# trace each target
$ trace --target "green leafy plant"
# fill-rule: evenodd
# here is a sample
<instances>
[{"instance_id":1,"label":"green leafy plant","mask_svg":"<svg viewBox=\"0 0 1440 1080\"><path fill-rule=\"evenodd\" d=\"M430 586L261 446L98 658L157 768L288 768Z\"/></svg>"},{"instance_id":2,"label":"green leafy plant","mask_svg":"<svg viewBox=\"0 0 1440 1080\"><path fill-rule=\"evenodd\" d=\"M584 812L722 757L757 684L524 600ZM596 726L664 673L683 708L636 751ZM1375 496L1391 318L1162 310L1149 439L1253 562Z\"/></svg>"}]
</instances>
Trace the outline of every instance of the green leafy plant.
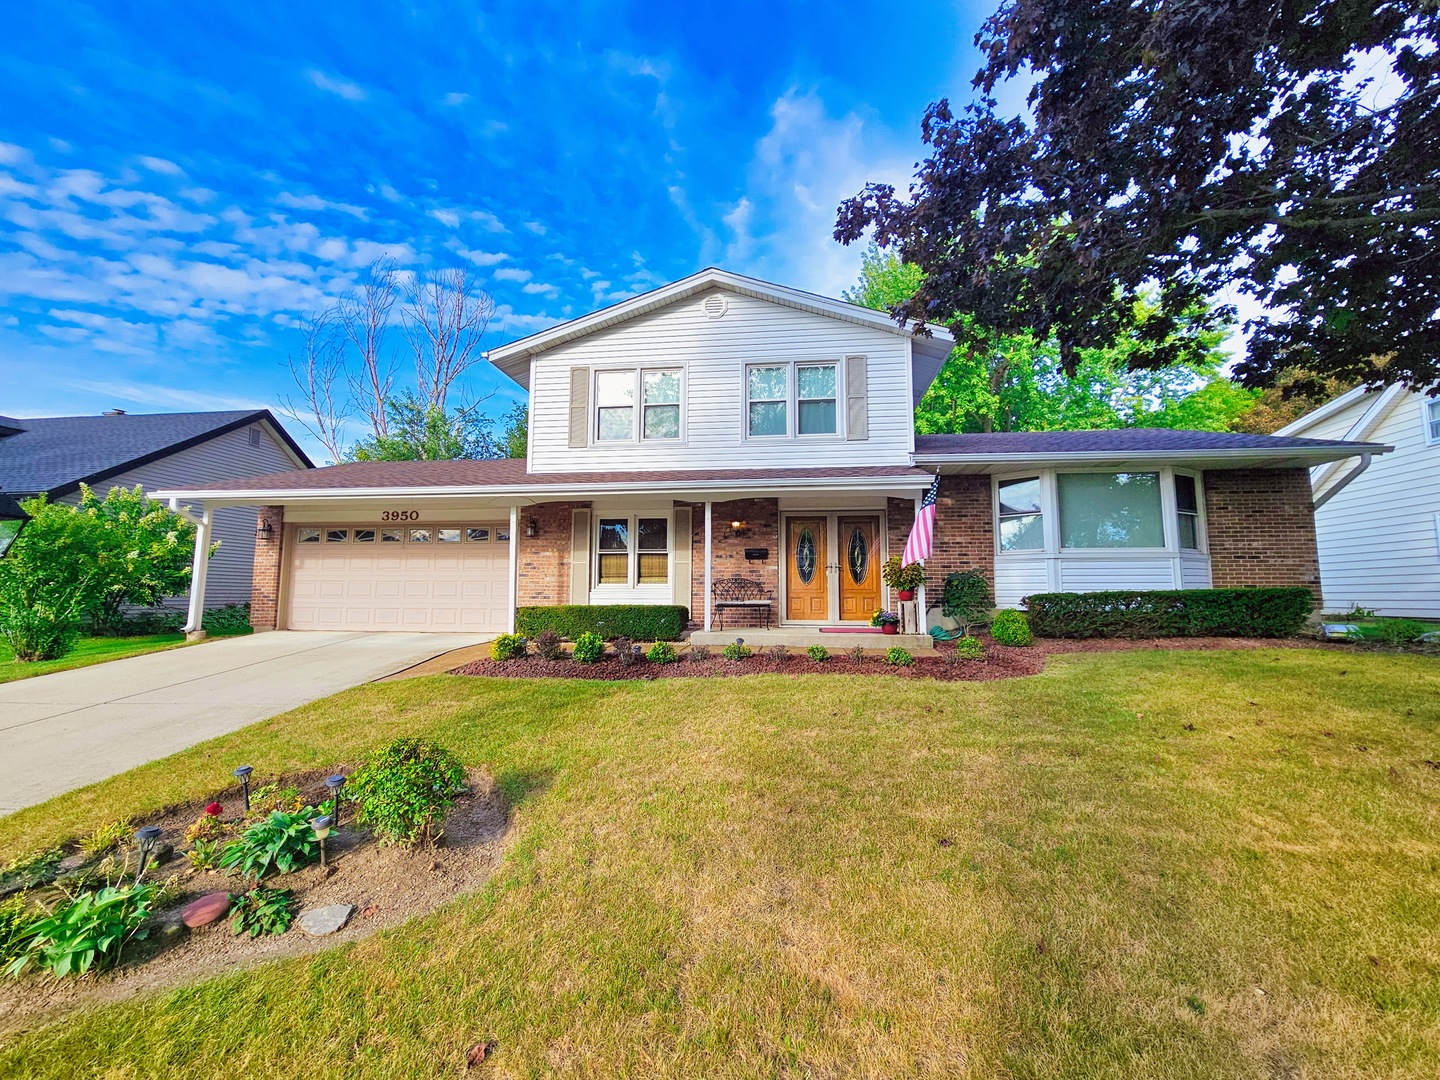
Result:
<instances>
[{"instance_id":1,"label":"green leafy plant","mask_svg":"<svg viewBox=\"0 0 1440 1080\"><path fill-rule=\"evenodd\" d=\"M32 908L24 895L14 895L0 902L0 968L7 968L25 954L33 926L41 916Z\"/></svg>"},{"instance_id":2,"label":"green leafy plant","mask_svg":"<svg viewBox=\"0 0 1440 1080\"><path fill-rule=\"evenodd\" d=\"M450 752L427 740L405 737L396 740L374 752L350 778L345 789L347 796L358 804L360 821L371 826L382 842L407 846L433 841L437 823L452 804L465 779L464 765Z\"/></svg>"},{"instance_id":3,"label":"green leafy plant","mask_svg":"<svg viewBox=\"0 0 1440 1080\"><path fill-rule=\"evenodd\" d=\"M950 573L945 579L942 595L942 615L958 622L964 635L969 636L974 626L982 624L988 619L993 605L989 584L983 574L976 570L966 570Z\"/></svg>"},{"instance_id":4,"label":"green leafy plant","mask_svg":"<svg viewBox=\"0 0 1440 1080\"><path fill-rule=\"evenodd\" d=\"M813 661L819 663L824 663L830 661L831 655L828 649L824 645L815 644L808 647L806 651L809 658Z\"/></svg>"},{"instance_id":5,"label":"green leafy plant","mask_svg":"<svg viewBox=\"0 0 1440 1080\"><path fill-rule=\"evenodd\" d=\"M971 636L965 636L955 640L955 659L960 660L984 660L984 649L982 643L977 639Z\"/></svg>"},{"instance_id":6,"label":"green leafy plant","mask_svg":"<svg viewBox=\"0 0 1440 1080\"><path fill-rule=\"evenodd\" d=\"M1355 602L1349 610L1338 616L1338 621L1352 622L1358 620L1364 620L1373 619L1376 615L1376 609L1368 609Z\"/></svg>"},{"instance_id":7,"label":"green leafy plant","mask_svg":"<svg viewBox=\"0 0 1440 1080\"><path fill-rule=\"evenodd\" d=\"M886 625L898 625L900 621L899 615L895 612L880 610L873 612L870 621L870 626L883 628Z\"/></svg>"},{"instance_id":8,"label":"green leafy plant","mask_svg":"<svg viewBox=\"0 0 1440 1080\"><path fill-rule=\"evenodd\" d=\"M252 939L264 934L277 935L285 933L291 925L297 910L297 903L291 891L258 886L242 894L231 894L230 924L234 934L238 936L248 933Z\"/></svg>"},{"instance_id":9,"label":"green leafy plant","mask_svg":"<svg viewBox=\"0 0 1440 1080\"><path fill-rule=\"evenodd\" d=\"M656 641L647 652L647 659L654 663L665 665L676 662L679 658L677 651L671 643L666 641Z\"/></svg>"},{"instance_id":10,"label":"green leafy plant","mask_svg":"<svg viewBox=\"0 0 1440 1080\"><path fill-rule=\"evenodd\" d=\"M686 607L675 605L557 605L517 608L516 631L532 638L547 629L552 629L566 639L576 641L583 632L595 633L607 641L623 635L633 641L679 640L688 625L689 613Z\"/></svg>"},{"instance_id":11,"label":"green leafy plant","mask_svg":"<svg viewBox=\"0 0 1440 1080\"><path fill-rule=\"evenodd\" d=\"M1377 621L1370 629L1367 636L1375 640L1390 644L1403 644L1416 641L1430 629L1426 624L1416 620L1404 618L1388 618Z\"/></svg>"},{"instance_id":12,"label":"green leafy plant","mask_svg":"<svg viewBox=\"0 0 1440 1080\"><path fill-rule=\"evenodd\" d=\"M885 664L894 667L908 667L914 664L914 658L908 650L900 647L892 647L887 650L884 660Z\"/></svg>"},{"instance_id":13,"label":"green leafy plant","mask_svg":"<svg viewBox=\"0 0 1440 1080\"><path fill-rule=\"evenodd\" d=\"M0 869L0 883L8 891L30 888L50 882L54 879L59 864L63 857L63 852L60 847L27 853L16 857Z\"/></svg>"},{"instance_id":14,"label":"green leafy plant","mask_svg":"<svg viewBox=\"0 0 1440 1080\"><path fill-rule=\"evenodd\" d=\"M561 635L551 628L542 631L534 637L533 642L539 655L545 660L552 661L561 659L564 655Z\"/></svg>"},{"instance_id":15,"label":"green leafy plant","mask_svg":"<svg viewBox=\"0 0 1440 1080\"><path fill-rule=\"evenodd\" d=\"M918 562L903 564L899 555L893 555L882 565L882 578L888 587L901 591L912 591L919 588L925 582L924 565Z\"/></svg>"},{"instance_id":16,"label":"green leafy plant","mask_svg":"<svg viewBox=\"0 0 1440 1080\"><path fill-rule=\"evenodd\" d=\"M1023 647L1031 645L1033 640L1032 630L1024 613L1008 609L999 611L992 620L990 627L991 638L999 645Z\"/></svg>"},{"instance_id":17,"label":"green leafy plant","mask_svg":"<svg viewBox=\"0 0 1440 1080\"><path fill-rule=\"evenodd\" d=\"M202 627L208 634L223 635L233 635L247 632L251 629L250 614L250 603L228 604L220 607L207 609L203 614Z\"/></svg>"},{"instance_id":18,"label":"green leafy plant","mask_svg":"<svg viewBox=\"0 0 1440 1080\"><path fill-rule=\"evenodd\" d=\"M722 658L728 661L741 661L749 657L754 653L751 647L745 645L742 638L738 638L734 642L725 645L721 652Z\"/></svg>"},{"instance_id":19,"label":"green leafy plant","mask_svg":"<svg viewBox=\"0 0 1440 1080\"><path fill-rule=\"evenodd\" d=\"M1191 590L1117 591L1036 594L1025 598L1030 627L1037 636L1059 638L1213 636L1288 637L1299 631L1314 609L1314 595L1304 587Z\"/></svg>"},{"instance_id":20,"label":"green leafy plant","mask_svg":"<svg viewBox=\"0 0 1440 1080\"><path fill-rule=\"evenodd\" d=\"M85 973L93 967L103 968L115 964L126 942L145 936L144 924L156 897L157 885L143 884L128 886L106 886L97 890L82 892L50 914L43 915L31 923L19 944L21 953L6 969L8 974L19 975L33 965L58 977Z\"/></svg>"},{"instance_id":21,"label":"green leafy plant","mask_svg":"<svg viewBox=\"0 0 1440 1080\"><path fill-rule=\"evenodd\" d=\"M247 827L237 839L225 845L218 858L218 868L233 871L258 880L273 870L285 874L300 869L318 856L318 844L308 822L318 814L314 807L306 806L296 811L272 810L265 818Z\"/></svg>"},{"instance_id":22,"label":"green leafy plant","mask_svg":"<svg viewBox=\"0 0 1440 1080\"><path fill-rule=\"evenodd\" d=\"M604 639L597 633L587 631L580 634L575 641L572 655L576 663L587 664L596 662L602 658L605 650Z\"/></svg>"},{"instance_id":23,"label":"green leafy plant","mask_svg":"<svg viewBox=\"0 0 1440 1080\"><path fill-rule=\"evenodd\" d=\"M88 859L100 854L120 844L130 836L130 827L128 821L118 820L102 826L80 841L80 851Z\"/></svg>"},{"instance_id":24,"label":"green leafy plant","mask_svg":"<svg viewBox=\"0 0 1440 1080\"><path fill-rule=\"evenodd\" d=\"M523 658L526 654L527 648L527 639L517 634L500 634L491 645L491 658L496 661L507 661L513 659Z\"/></svg>"},{"instance_id":25,"label":"green leafy plant","mask_svg":"<svg viewBox=\"0 0 1440 1080\"><path fill-rule=\"evenodd\" d=\"M202 837L195 840L191 849L185 852L185 857L193 869L202 871L206 871L219 869L219 860L221 852L221 840L217 838L206 838Z\"/></svg>"}]
</instances>

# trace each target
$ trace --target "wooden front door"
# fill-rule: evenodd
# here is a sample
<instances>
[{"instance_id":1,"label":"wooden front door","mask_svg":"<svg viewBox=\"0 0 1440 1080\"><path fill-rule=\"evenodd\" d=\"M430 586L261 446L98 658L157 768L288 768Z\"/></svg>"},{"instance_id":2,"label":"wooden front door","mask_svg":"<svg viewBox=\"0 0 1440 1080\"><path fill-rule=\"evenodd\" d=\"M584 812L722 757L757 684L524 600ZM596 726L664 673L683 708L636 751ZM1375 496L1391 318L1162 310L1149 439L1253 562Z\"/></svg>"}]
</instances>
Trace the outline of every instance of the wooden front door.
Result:
<instances>
[{"instance_id":1,"label":"wooden front door","mask_svg":"<svg viewBox=\"0 0 1440 1080\"><path fill-rule=\"evenodd\" d=\"M868 621L881 604L881 551L879 541L879 518L875 516L842 516L837 519L837 534L839 554L839 596L841 621Z\"/></svg>"},{"instance_id":2,"label":"wooden front door","mask_svg":"<svg viewBox=\"0 0 1440 1080\"><path fill-rule=\"evenodd\" d=\"M788 518L786 543L787 569L786 618L795 621L823 622L828 619L829 597L829 578L827 568L827 517Z\"/></svg>"}]
</instances>

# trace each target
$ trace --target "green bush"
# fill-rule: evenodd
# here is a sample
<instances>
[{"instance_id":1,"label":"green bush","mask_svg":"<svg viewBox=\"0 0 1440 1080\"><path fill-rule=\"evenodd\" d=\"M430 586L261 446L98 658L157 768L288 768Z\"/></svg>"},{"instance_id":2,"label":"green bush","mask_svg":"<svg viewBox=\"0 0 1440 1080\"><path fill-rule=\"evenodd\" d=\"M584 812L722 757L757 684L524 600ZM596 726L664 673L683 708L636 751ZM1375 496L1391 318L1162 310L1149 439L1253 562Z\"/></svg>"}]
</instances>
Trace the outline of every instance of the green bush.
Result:
<instances>
[{"instance_id":1,"label":"green bush","mask_svg":"<svg viewBox=\"0 0 1440 1080\"><path fill-rule=\"evenodd\" d=\"M256 886L244 894L231 894L231 928L236 936L248 933L252 939L265 934L277 935L285 933L289 929L297 910L297 904L291 891Z\"/></svg>"},{"instance_id":2,"label":"green bush","mask_svg":"<svg viewBox=\"0 0 1440 1080\"><path fill-rule=\"evenodd\" d=\"M491 658L496 661L505 661L525 657L527 649L527 641L525 637L515 634L500 634L491 645Z\"/></svg>"},{"instance_id":3,"label":"green bush","mask_svg":"<svg viewBox=\"0 0 1440 1080\"><path fill-rule=\"evenodd\" d=\"M408 846L434 840L436 823L453 804L455 795L464 786L465 768L451 752L427 740L405 737L396 740L371 754L364 765L351 776L344 790L359 805L359 821L371 826L382 842Z\"/></svg>"},{"instance_id":4,"label":"green bush","mask_svg":"<svg viewBox=\"0 0 1440 1080\"><path fill-rule=\"evenodd\" d=\"M667 664L675 662L679 659L678 652L672 644L666 641L656 641L651 647L647 654L647 659L658 664Z\"/></svg>"},{"instance_id":5,"label":"green bush","mask_svg":"<svg viewBox=\"0 0 1440 1080\"><path fill-rule=\"evenodd\" d=\"M23 895L14 895L0 902L0 968L6 968L25 955L33 926L41 915L31 908Z\"/></svg>"},{"instance_id":6,"label":"green bush","mask_svg":"<svg viewBox=\"0 0 1440 1080\"><path fill-rule=\"evenodd\" d=\"M828 662L831 658L829 650L823 645L815 644L807 647L807 655L813 661L820 663Z\"/></svg>"},{"instance_id":7,"label":"green bush","mask_svg":"<svg viewBox=\"0 0 1440 1080\"><path fill-rule=\"evenodd\" d=\"M182 630L186 620L185 612L166 608L151 608L126 612L116 626L101 628L101 634L107 636L135 636L154 635L178 632Z\"/></svg>"},{"instance_id":8,"label":"green bush","mask_svg":"<svg viewBox=\"0 0 1440 1080\"><path fill-rule=\"evenodd\" d=\"M966 637L970 634L972 627L986 621L993 607L993 603L989 585L984 575L974 569L950 573L945 579L942 596L942 614L958 623Z\"/></svg>"},{"instance_id":9,"label":"green bush","mask_svg":"<svg viewBox=\"0 0 1440 1080\"><path fill-rule=\"evenodd\" d=\"M977 639L971 636L965 636L955 641L955 651L957 659L972 660L984 660L984 649L982 643Z\"/></svg>"},{"instance_id":10,"label":"green bush","mask_svg":"<svg viewBox=\"0 0 1440 1080\"><path fill-rule=\"evenodd\" d=\"M250 615L250 604L246 602L207 609L203 614L202 627L208 634L221 635L241 634L251 630Z\"/></svg>"},{"instance_id":11,"label":"green bush","mask_svg":"<svg viewBox=\"0 0 1440 1080\"><path fill-rule=\"evenodd\" d=\"M596 662L602 658L605 650L604 639L597 633L585 631L579 634L575 641L572 655L575 662L582 664L588 664Z\"/></svg>"},{"instance_id":12,"label":"green bush","mask_svg":"<svg viewBox=\"0 0 1440 1080\"><path fill-rule=\"evenodd\" d=\"M108 967L116 962L125 944L145 934L144 924L158 891L157 885L144 884L125 887L107 886L98 890L83 892L50 914L41 916L30 924L22 940L16 943L21 954L7 967L7 974L18 975L32 964L59 977L73 973L82 975L94 967Z\"/></svg>"},{"instance_id":13,"label":"green bush","mask_svg":"<svg viewBox=\"0 0 1440 1080\"><path fill-rule=\"evenodd\" d=\"M517 610L516 623L518 632L532 638L547 629L555 631L567 640L577 640L582 633L594 633L607 640L622 636L631 640L668 641L679 640L688 624L688 609L682 606L668 605L560 605L537 607L522 607Z\"/></svg>"},{"instance_id":14,"label":"green bush","mask_svg":"<svg viewBox=\"0 0 1440 1080\"><path fill-rule=\"evenodd\" d=\"M1299 631L1313 610L1313 593L1302 587L1195 590L1119 591L1038 594L1025 599L1033 632L1041 637L1066 638L1114 637L1123 638L1206 636L1287 637Z\"/></svg>"},{"instance_id":15,"label":"green bush","mask_svg":"<svg viewBox=\"0 0 1440 1080\"><path fill-rule=\"evenodd\" d=\"M753 650L744 644L743 639L738 638L733 642L726 645L721 652L722 658L728 661L740 661L752 656Z\"/></svg>"},{"instance_id":16,"label":"green bush","mask_svg":"<svg viewBox=\"0 0 1440 1080\"><path fill-rule=\"evenodd\" d=\"M898 646L889 648L886 653L884 661L887 665L894 667L908 667L914 664L914 658L908 650Z\"/></svg>"},{"instance_id":17,"label":"green bush","mask_svg":"<svg viewBox=\"0 0 1440 1080\"><path fill-rule=\"evenodd\" d=\"M284 874L300 869L318 856L318 844L309 823L319 813L314 807L306 806L294 812L273 810L263 819L247 827L238 838L223 847L216 865L223 870L233 870L244 876L261 879L273 869Z\"/></svg>"},{"instance_id":18,"label":"green bush","mask_svg":"<svg viewBox=\"0 0 1440 1080\"><path fill-rule=\"evenodd\" d=\"M1014 610L1004 610L997 612L990 625L991 638L999 645L1023 647L1031 645L1033 640L1032 630L1025 614Z\"/></svg>"},{"instance_id":19,"label":"green bush","mask_svg":"<svg viewBox=\"0 0 1440 1080\"><path fill-rule=\"evenodd\" d=\"M1430 629L1426 624L1416 620L1403 618L1391 618L1377 621L1365 636L1375 640L1391 644L1403 644L1416 641Z\"/></svg>"}]
</instances>

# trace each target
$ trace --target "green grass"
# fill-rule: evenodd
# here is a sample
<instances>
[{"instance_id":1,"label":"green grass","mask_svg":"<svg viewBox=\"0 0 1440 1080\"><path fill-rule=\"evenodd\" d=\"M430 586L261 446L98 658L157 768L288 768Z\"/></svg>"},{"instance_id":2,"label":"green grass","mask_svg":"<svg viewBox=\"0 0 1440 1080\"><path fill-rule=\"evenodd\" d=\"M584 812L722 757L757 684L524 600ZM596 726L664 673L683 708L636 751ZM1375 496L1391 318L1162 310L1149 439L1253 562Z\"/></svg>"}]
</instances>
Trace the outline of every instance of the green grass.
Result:
<instances>
[{"instance_id":1,"label":"green grass","mask_svg":"<svg viewBox=\"0 0 1440 1080\"><path fill-rule=\"evenodd\" d=\"M130 637L82 637L72 652L56 660L22 663L15 660L13 650L0 638L0 683L77 668L85 667L131 656L173 648L186 644L182 632Z\"/></svg>"},{"instance_id":2,"label":"green grass","mask_svg":"<svg viewBox=\"0 0 1440 1080\"><path fill-rule=\"evenodd\" d=\"M0 1074L34 1076L447 1076L463 1074L466 1047L494 1038L485 1076L658 1076L1383 1077L1440 1075L1440 770L1440 663L1422 656L1262 648L1243 652L1140 652L1059 656L1038 678L966 684L820 676L612 683L431 678L361 687L0 821L0 858L216 789L242 760L262 773L337 765L400 733L431 736L490 769L515 805L511 845L491 885L432 915L356 944L77 1014L0 1045Z\"/></svg>"}]
</instances>

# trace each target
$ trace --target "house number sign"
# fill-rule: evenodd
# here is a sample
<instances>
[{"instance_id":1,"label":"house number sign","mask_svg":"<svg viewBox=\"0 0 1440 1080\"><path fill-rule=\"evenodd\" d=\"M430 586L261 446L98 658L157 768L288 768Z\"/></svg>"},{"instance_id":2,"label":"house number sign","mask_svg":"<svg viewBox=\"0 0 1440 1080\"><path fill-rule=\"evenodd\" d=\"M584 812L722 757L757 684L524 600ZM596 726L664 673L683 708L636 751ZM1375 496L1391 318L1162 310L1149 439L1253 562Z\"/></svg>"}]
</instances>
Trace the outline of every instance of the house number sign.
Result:
<instances>
[{"instance_id":1,"label":"house number sign","mask_svg":"<svg viewBox=\"0 0 1440 1080\"><path fill-rule=\"evenodd\" d=\"M420 513L416 510L384 510L381 515L382 521L416 521L420 520Z\"/></svg>"}]
</instances>

